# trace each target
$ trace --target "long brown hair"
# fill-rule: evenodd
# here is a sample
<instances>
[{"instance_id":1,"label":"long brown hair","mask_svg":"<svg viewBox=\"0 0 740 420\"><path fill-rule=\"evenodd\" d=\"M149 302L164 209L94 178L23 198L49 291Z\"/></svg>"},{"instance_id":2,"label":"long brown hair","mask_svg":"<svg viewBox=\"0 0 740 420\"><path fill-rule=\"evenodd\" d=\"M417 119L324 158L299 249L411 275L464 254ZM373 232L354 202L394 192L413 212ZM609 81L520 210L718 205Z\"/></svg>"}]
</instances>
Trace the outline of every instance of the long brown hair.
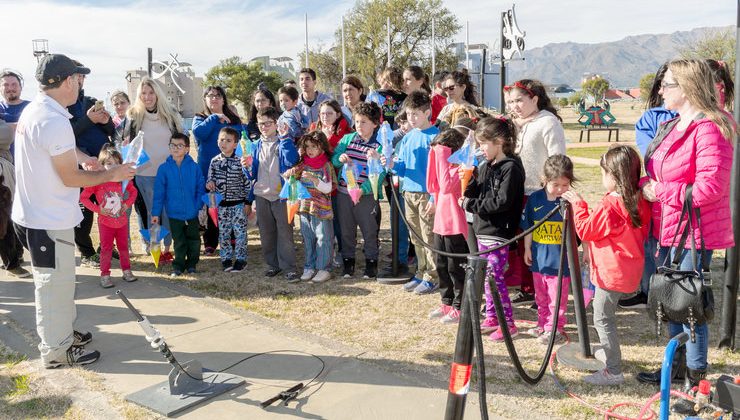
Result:
<instances>
[{"instance_id":1,"label":"long brown hair","mask_svg":"<svg viewBox=\"0 0 740 420\"><path fill-rule=\"evenodd\" d=\"M521 79L513 84L505 87L504 90L517 89L531 98L537 95L537 106L538 110L546 110L550 112L558 118L562 123L562 120L548 95L544 86L541 81L530 79Z\"/></svg>"},{"instance_id":2,"label":"long brown hair","mask_svg":"<svg viewBox=\"0 0 740 420\"><path fill-rule=\"evenodd\" d=\"M195 114L203 118L207 117L213 113L208 107L206 100L206 96L213 91L219 94L223 99L223 108L222 113L228 118L232 124L241 125L241 119L231 108L224 88L220 86L208 86L204 89L203 98L203 105L204 109L203 113Z\"/></svg>"},{"instance_id":3,"label":"long brown hair","mask_svg":"<svg viewBox=\"0 0 740 420\"><path fill-rule=\"evenodd\" d=\"M512 120L507 118L487 116L482 119L477 123L477 127L475 131L475 136L478 141L496 142L499 138L502 142L502 152L508 156L515 156L517 137L516 128Z\"/></svg>"},{"instance_id":4,"label":"long brown hair","mask_svg":"<svg viewBox=\"0 0 740 420\"><path fill-rule=\"evenodd\" d=\"M690 104L704 113L707 118L717 125L722 135L731 143L734 139L734 130L733 125L726 115L720 110L715 92L714 81L714 76L710 67L704 60L682 59L677 59L669 62L668 67L683 93Z\"/></svg>"},{"instance_id":5,"label":"long brown hair","mask_svg":"<svg viewBox=\"0 0 740 420\"><path fill-rule=\"evenodd\" d=\"M642 226L642 222L640 218L638 205L641 194L639 186L639 182L641 170L641 163L639 154L634 148L627 146L612 146L600 160L600 167L615 180L616 186L616 191L622 198L625 206L628 211L633 226L638 227Z\"/></svg>"},{"instance_id":6,"label":"long brown hair","mask_svg":"<svg viewBox=\"0 0 740 420\"><path fill-rule=\"evenodd\" d=\"M320 104L319 109L319 113L322 107L327 106L333 109L337 114L337 118L334 123L332 129L332 133L336 134L339 128L341 121L344 117L341 107L337 101L333 99L329 99L331 100L326 100ZM316 124L316 128L320 131L323 127L320 117Z\"/></svg>"},{"instance_id":7,"label":"long brown hair","mask_svg":"<svg viewBox=\"0 0 740 420\"><path fill-rule=\"evenodd\" d=\"M319 130L315 130L305 134L301 136L297 143L298 149L302 158L305 154L305 150L308 144L314 144L321 148L322 152L327 156L327 158L331 159L330 149L330 145L326 136L323 132Z\"/></svg>"}]
</instances>

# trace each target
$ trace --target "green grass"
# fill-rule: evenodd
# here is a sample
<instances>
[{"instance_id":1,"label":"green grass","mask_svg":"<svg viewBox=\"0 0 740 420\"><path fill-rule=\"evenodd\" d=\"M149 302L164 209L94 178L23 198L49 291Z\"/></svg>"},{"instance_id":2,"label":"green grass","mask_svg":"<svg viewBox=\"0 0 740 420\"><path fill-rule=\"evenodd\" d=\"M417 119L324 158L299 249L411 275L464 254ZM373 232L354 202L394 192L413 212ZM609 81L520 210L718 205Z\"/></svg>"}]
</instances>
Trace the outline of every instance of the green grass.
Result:
<instances>
[{"instance_id":1,"label":"green grass","mask_svg":"<svg viewBox=\"0 0 740 420\"><path fill-rule=\"evenodd\" d=\"M12 398L20 396L25 394L29 392L30 388L30 383L31 381L29 375L19 375L11 378L12 383L12 387L7 394L8 397Z\"/></svg>"},{"instance_id":2,"label":"green grass","mask_svg":"<svg viewBox=\"0 0 740 420\"><path fill-rule=\"evenodd\" d=\"M571 148L567 150L567 155L570 156L580 157L594 159L600 159L603 154L605 154L609 147L590 147L588 148Z\"/></svg>"}]
</instances>

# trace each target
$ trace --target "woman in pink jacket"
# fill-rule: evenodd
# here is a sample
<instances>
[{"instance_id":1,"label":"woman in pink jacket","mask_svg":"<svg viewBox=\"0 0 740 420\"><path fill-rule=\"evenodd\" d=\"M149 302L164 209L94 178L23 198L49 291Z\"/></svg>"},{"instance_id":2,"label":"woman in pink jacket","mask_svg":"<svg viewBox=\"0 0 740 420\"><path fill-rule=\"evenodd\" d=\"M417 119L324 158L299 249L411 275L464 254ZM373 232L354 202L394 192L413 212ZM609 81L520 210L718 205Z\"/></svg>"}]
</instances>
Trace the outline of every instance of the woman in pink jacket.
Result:
<instances>
[{"instance_id":1,"label":"woman in pink jacket","mask_svg":"<svg viewBox=\"0 0 740 420\"><path fill-rule=\"evenodd\" d=\"M678 112L679 116L663 124L648 148L645 157L645 167L650 180L643 188L644 197L660 205L653 205L653 227L660 246L657 261L659 266L665 260L677 229L687 186L693 184L693 206L701 211L701 226L694 226L693 235L698 246L700 239L704 240L708 261L714 249L723 249L734 246L729 205L729 191L733 151L734 124L719 107L714 88L712 70L703 60L681 60L670 61L660 91L666 108ZM693 386L706 376L709 332L707 323L696 327L696 342L686 343L686 386ZM638 374L639 381L658 384L660 380L660 371ZM689 332L688 324L669 322L668 334L672 337L683 331ZM691 252L684 249L681 256L681 269L692 270ZM697 270L701 272L702 255L697 255ZM690 249L690 241L685 246Z\"/></svg>"}]
</instances>

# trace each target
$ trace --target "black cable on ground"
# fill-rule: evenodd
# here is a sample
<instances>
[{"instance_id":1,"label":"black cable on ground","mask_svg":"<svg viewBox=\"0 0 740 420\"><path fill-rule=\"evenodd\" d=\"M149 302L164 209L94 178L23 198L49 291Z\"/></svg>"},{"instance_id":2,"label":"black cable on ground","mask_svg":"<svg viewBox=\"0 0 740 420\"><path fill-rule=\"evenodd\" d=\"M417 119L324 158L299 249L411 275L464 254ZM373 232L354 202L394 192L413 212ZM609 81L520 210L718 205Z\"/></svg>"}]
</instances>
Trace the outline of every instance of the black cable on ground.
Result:
<instances>
[{"instance_id":1,"label":"black cable on ground","mask_svg":"<svg viewBox=\"0 0 740 420\"><path fill-rule=\"evenodd\" d=\"M256 353L246 357L218 371L219 373L224 372L244 362L256 357L269 354L284 353L292 353L305 355L310 356L318 360L321 364L321 368L317 374L308 382L304 385L302 389L306 389L312 383L318 379L325 370L326 364L322 358L314 354L297 350L284 349L282 350L276 350L264 352Z\"/></svg>"}]
</instances>

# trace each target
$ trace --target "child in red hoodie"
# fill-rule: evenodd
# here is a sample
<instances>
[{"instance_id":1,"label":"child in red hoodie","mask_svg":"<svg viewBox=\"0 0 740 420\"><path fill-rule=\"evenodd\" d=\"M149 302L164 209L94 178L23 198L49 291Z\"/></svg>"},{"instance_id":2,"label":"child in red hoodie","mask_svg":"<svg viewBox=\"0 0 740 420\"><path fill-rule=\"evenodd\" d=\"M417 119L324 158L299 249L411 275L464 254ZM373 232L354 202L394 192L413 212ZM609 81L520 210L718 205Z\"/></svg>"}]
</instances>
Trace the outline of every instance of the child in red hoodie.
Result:
<instances>
[{"instance_id":1,"label":"child in red hoodie","mask_svg":"<svg viewBox=\"0 0 740 420\"><path fill-rule=\"evenodd\" d=\"M588 205L579 194L572 190L563 193L562 198L568 200L573 206L576 232L583 241L589 244L591 282L596 286L593 302L594 322L606 359L606 368L584 378L585 382L596 385L619 385L625 380L621 370L621 353L618 338L615 313L620 298L623 294L634 292L640 283L644 260L644 243L647 237L651 209L642 195L638 186L641 168L640 158L635 149L628 146L618 146L609 149L600 162L603 184L607 193L593 210L589 210Z\"/></svg>"},{"instance_id":2,"label":"child in red hoodie","mask_svg":"<svg viewBox=\"0 0 740 420\"><path fill-rule=\"evenodd\" d=\"M84 188L80 196L81 203L90 210L98 214L98 222L101 251L100 267L101 273L100 283L103 288L110 288L114 286L110 276L110 271L114 239L119 253L120 266L123 271L122 278L130 283L138 279L131 273L128 244L129 220L127 213L135 201L138 192L131 181L127 183L124 193L122 182L108 182L100 185ZM112 146L105 146L100 152L98 160L106 169L122 164L121 154ZM96 202L90 200L95 194Z\"/></svg>"}]
</instances>

